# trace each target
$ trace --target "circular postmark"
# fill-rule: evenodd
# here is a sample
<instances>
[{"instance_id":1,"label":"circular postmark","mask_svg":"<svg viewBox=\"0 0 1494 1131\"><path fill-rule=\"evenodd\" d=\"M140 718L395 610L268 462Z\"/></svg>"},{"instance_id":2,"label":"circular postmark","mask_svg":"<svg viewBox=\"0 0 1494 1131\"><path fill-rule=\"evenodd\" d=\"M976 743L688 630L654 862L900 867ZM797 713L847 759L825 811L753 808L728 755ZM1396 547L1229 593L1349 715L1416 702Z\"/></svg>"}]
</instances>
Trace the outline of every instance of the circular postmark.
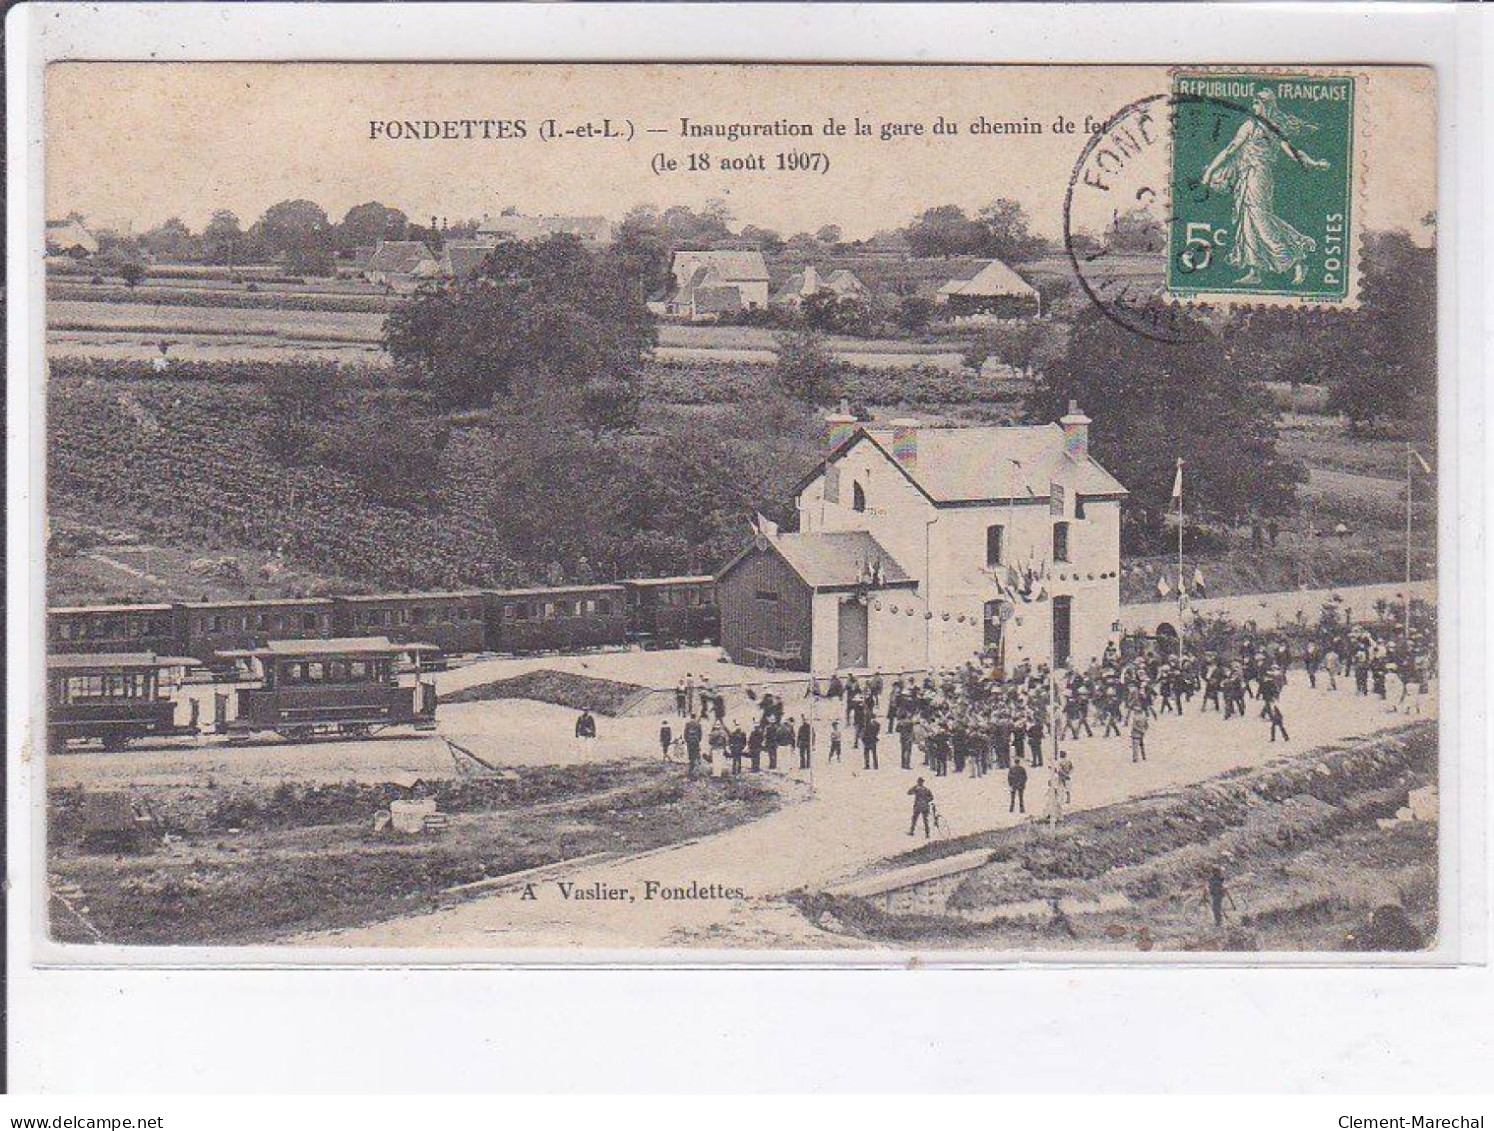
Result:
<instances>
[{"instance_id":1,"label":"circular postmark","mask_svg":"<svg viewBox=\"0 0 1494 1131\"><path fill-rule=\"evenodd\" d=\"M1188 321L1166 295L1167 226L1170 212L1168 134L1172 95L1160 94L1130 103L1111 117L1087 141L1070 176L1064 204L1064 246L1080 287L1105 317L1136 334L1162 342L1180 342L1186 337Z\"/></svg>"},{"instance_id":2,"label":"circular postmark","mask_svg":"<svg viewBox=\"0 0 1494 1131\"><path fill-rule=\"evenodd\" d=\"M1089 138L1076 163L1067 188L1064 209L1064 246L1079 285L1104 316L1130 331L1159 342L1182 343L1203 333L1196 307L1180 303L1168 288L1169 267L1184 276L1199 269L1218 249L1185 238L1179 231L1178 193L1208 196L1216 191L1201 174L1173 184L1172 133L1179 106L1203 104L1257 121L1266 132L1280 137L1280 129L1247 105L1205 95L1159 94L1132 102L1113 115Z\"/></svg>"}]
</instances>

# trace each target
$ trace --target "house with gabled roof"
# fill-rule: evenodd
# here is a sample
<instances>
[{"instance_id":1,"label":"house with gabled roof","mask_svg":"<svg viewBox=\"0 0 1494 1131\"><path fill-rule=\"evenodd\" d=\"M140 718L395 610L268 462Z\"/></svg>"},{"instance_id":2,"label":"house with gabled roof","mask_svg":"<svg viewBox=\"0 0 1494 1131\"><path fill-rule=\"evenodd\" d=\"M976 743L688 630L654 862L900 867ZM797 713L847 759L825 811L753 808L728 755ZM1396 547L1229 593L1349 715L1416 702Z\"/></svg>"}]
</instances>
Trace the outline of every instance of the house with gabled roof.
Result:
<instances>
[{"instance_id":1,"label":"house with gabled roof","mask_svg":"<svg viewBox=\"0 0 1494 1131\"><path fill-rule=\"evenodd\" d=\"M1041 299L1038 292L1009 266L998 259L978 260L958 271L938 289L934 301L948 317L963 318L983 316L1000 318L1041 317Z\"/></svg>"},{"instance_id":2,"label":"house with gabled roof","mask_svg":"<svg viewBox=\"0 0 1494 1131\"><path fill-rule=\"evenodd\" d=\"M421 283L438 275L440 268L439 262L428 246L421 241L403 241L381 240L369 260L363 276L374 285L386 286L399 293L413 293Z\"/></svg>"},{"instance_id":3,"label":"house with gabled roof","mask_svg":"<svg viewBox=\"0 0 1494 1131\"><path fill-rule=\"evenodd\" d=\"M494 246L477 240L448 240L443 247L440 263L440 273L443 277L457 281L464 281L476 275L483 267Z\"/></svg>"},{"instance_id":4,"label":"house with gabled roof","mask_svg":"<svg viewBox=\"0 0 1494 1131\"><path fill-rule=\"evenodd\" d=\"M812 263L787 277L774 294L771 301L776 306L797 306L810 296L820 293L828 293L842 299L859 298L868 295L868 289L854 273L843 268L822 274Z\"/></svg>"},{"instance_id":5,"label":"house with gabled roof","mask_svg":"<svg viewBox=\"0 0 1494 1131\"><path fill-rule=\"evenodd\" d=\"M1128 492L1089 454L1089 418L1073 406L1059 422L1042 425L959 428L930 427L911 419L864 425L845 415L830 416L829 453L799 481L794 494L800 529L794 536L760 532L753 547L723 568L718 581L723 646L738 662L755 663L747 652L791 652L797 642L809 670L820 672L860 667L905 670L954 667L983 656L1005 670L1024 662L1060 666L1099 657L1119 632L1120 507ZM850 585L846 555L876 562ZM827 560L841 563L839 571L818 566Z\"/></svg>"},{"instance_id":6,"label":"house with gabled roof","mask_svg":"<svg viewBox=\"0 0 1494 1131\"><path fill-rule=\"evenodd\" d=\"M766 262L759 250L721 249L702 251L676 251L671 265L672 287L663 304L662 313L667 317L693 321L707 321L744 310L764 308L769 302L769 276Z\"/></svg>"}]
</instances>

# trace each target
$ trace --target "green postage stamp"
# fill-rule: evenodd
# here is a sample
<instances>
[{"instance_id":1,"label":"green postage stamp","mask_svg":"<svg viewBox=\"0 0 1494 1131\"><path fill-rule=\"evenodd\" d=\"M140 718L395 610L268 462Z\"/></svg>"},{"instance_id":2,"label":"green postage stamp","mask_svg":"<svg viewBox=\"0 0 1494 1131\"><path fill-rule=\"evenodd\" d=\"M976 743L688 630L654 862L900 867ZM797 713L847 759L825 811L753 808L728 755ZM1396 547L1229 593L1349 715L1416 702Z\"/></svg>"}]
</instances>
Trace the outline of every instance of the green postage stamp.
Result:
<instances>
[{"instance_id":1,"label":"green postage stamp","mask_svg":"<svg viewBox=\"0 0 1494 1131\"><path fill-rule=\"evenodd\" d=\"M1341 305L1354 299L1354 139L1355 79L1348 76L1210 71L1175 73L1173 84L1172 216L1169 228L1167 288L1179 298L1277 297Z\"/></svg>"}]
</instances>

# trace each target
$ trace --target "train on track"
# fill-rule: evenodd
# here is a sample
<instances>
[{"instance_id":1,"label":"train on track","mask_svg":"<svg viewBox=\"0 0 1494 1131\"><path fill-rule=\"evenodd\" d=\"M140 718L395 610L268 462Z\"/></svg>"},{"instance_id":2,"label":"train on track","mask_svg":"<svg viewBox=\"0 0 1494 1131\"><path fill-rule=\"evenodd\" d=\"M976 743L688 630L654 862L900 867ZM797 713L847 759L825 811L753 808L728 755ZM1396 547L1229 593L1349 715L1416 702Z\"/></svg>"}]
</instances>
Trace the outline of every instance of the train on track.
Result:
<instances>
[{"instance_id":1,"label":"train on track","mask_svg":"<svg viewBox=\"0 0 1494 1131\"><path fill-rule=\"evenodd\" d=\"M430 644L444 655L487 653L516 655L628 646L658 648L719 642L720 620L713 576L628 579L616 583L505 590L483 589L369 595L62 607L47 610L48 652L54 654L130 653L190 657L211 668L221 668L223 653L264 648L271 641L382 637L396 644Z\"/></svg>"}]
</instances>

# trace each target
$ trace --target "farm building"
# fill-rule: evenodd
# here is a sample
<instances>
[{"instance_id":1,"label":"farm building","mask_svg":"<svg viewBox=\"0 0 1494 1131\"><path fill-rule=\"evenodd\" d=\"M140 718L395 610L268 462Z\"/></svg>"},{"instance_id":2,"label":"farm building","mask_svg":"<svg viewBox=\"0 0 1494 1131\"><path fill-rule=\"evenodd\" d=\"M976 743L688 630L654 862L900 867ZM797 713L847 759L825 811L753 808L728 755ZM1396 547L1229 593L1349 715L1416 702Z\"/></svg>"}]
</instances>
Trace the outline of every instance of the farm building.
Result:
<instances>
[{"instance_id":1,"label":"farm building","mask_svg":"<svg viewBox=\"0 0 1494 1131\"><path fill-rule=\"evenodd\" d=\"M805 299L817 293L828 293L842 299L864 297L868 292L864 284L849 270L837 269L823 275L812 265L807 265L804 269L789 276L773 295L772 303L777 306L797 306Z\"/></svg>"},{"instance_id":2,"label":"farm building","mask_svg":"<svg viewBox=\"0 0 1494 1131\"><path fill-rule=\"evenodd\" d=\"M769 273L761 252L748 250L677 251L672 262L673 289L663 303L662 312L665 316L692 321L709 321L747 309L761 309L769 302Z\"/></svg>"},{"instance_id":3,"label":"farm building","mask_svg":"<svg viewBox=\"0 0 1494 1131\"><path fill-rule=\"evenodd\" d=\"M865 665L889 670L956 666L984 654L1006 667L1027 660L1058 665L1099 656L1116 634L1119 614L1119 512L1127 491L1088 454L1089 419L1073 408L1055 425L934 429L906 419L884 428L857 426L852 418L832 415L830 453L800 483L796 497L800 534L758 538L754 550L730 563L719 577L723 643L733 658L752 663L750 653L790 654L796 645L814 672L850 666L865 635ZM858 583L846 581L846 571L773 565L771 560L839 555L880 558ZM852 533L864 538L849 553L840 539ZM800 583L776 583L792 574Z\"/></svg>"},{"instance_id":4,"label":"farm building","mask_svg":"<svg viewBox=\"0 0 1494 1131\"><path fill-rule=\"evenodd\" d=\"M376 250L374 245L362 245L354 248L348 253L336 259L334 263L334 272L337 278L362 279L365 274Z\"/></svg>"},{"instance_id":5,"label":"farm building","mask_svg":"<svg viewBox=\"0 0 1494 1131\"><path fill-rule=\"evenodd\" d=\"M443 277L459 281L463 281L477 274L492 250L492 245L474 240L451 240L444 245L440 262L440 273Z\"/></svg>"},{"instance_id":6,"label":"farm building","mask_svg":"<svg viewBox=\"0 0 1494 1131\"><path fill-rule=\"evenodd\" d=\"M939 288L934 300L950 317L991 316L1001 318L1041 316L1041 299L1038 292L1007 265L997 259L977 260L952 277Z\"/></svg>"},{"instance_id":7,"label":"farm building","mask_svg":"<svg viewBox=\"0 0 1494 1131\"><path fill-rule=\"evenodd\" d=\"M530 216L511 212L494 217L485 216L477 230L477 240L490 247L503 242L522 242L545 239L557 235L574 236L584 244L595 247L603 246L612 242L612 224L603 216Z\"/></svg>"},{"instance_id":8,"label":"farm building","mask_svg":"<svg viewBox=\"0 0 1494 1131\"><path fill-rule=\"evenodd\" d=\"M386 286L399 293L413 293L423 281L435 277L439 272L439 262L427 246L419 241L385 241L379 243L364 272L365 279L376 285Z\"/></svg>"},{"instance_id":9,"label":"farm building","mask_svg":"<svg viewBox=\"0 0 1494 1131\"><path fill-rule=\"evenodd\" d=\"M97 254L100 246L97 237L78 220L46 221L45 230L45 254L84 257Z\"/></svg>"}]
</instances>

